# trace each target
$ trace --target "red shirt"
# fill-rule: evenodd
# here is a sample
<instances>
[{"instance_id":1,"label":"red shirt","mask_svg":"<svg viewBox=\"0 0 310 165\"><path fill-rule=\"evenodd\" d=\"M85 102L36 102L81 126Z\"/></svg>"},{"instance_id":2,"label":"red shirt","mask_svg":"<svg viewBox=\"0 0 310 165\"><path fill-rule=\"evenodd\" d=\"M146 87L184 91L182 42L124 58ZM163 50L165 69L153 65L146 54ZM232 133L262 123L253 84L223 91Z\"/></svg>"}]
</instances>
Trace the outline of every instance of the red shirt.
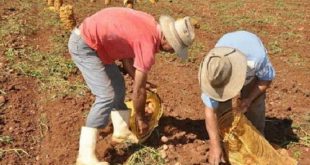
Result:
<instances>
[{"instance_id":1,"label":"red shirt","mask_svg":"<svg viewBox=\"0 0 310 165\"><path fill-rule=\"evenodd\" d=\"M106 8L85 19L80 27L82 37L89 46L96 51L99 57L104 64L110 64L117 60L129 58L134 58L134 67L139 70L145 72L149 71L155 62L155 55L159 50L161 34L158 24L152 16L143 12L125 8L118 8Z\"/></svg>"}]
</instances>

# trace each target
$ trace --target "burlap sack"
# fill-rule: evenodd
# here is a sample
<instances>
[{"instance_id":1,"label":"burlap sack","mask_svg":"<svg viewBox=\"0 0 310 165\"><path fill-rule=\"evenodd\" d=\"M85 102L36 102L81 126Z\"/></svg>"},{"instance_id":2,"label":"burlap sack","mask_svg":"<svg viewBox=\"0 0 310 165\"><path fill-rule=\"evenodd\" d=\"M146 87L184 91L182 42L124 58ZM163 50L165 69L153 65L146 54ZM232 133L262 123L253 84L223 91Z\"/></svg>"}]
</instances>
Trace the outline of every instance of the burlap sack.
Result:
<instances>
[{"instance_id":1,"label":"burlap sack","mask_svg":"<svg viewBox=\"0 0 310 165\"><path fill-rule=\"evenodd\" d=\"M73 7L70 5L64 5L66 6L61 6L59 12L60 20L63 26L66 30L71 30L76 26L76 22L73 11Z\"/></svg>"},{"instance_id":2,"label":"burlap sack","mask_svg":"<svg viewBox=\"0 0 310 165\"><path fill-rule=\"evenodd\" d=\"M262 165L297 165L297 161L290 157L286 155L282 155L269 144L268 142L260 133L251 123L244 114L229 111L220 117L219 121L220 133L224 143L224 149L228 156L229 162L233 165L251 165L255 164Z\"/></svg>"}]
</instances>

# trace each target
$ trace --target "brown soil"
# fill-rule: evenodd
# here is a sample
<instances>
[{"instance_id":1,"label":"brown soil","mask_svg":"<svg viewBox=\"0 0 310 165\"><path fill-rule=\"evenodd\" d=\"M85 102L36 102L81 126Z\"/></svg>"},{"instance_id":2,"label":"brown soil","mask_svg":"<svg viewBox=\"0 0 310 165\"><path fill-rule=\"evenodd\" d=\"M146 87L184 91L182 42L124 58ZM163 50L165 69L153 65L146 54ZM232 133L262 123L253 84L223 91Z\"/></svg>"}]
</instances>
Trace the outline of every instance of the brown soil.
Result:
<instances>
[{"instance_id":1,"label":"brown soil","mask_svg":"<svg viewBox=\"0 0 310 165\"><path fill-rule=\"evenodd\" d=\"M0 93L5 98L4 102L0 104L0 134L13 136L12 144L0 144L0 148L23 148L29 155L11 152L7 152L0 159L0 164L8 164L12 165L19 164L74 164L77 154L80 129L85 120L85 115L90 108L93 98L90 93L80 97L67 96L57 100L48 100L44 91L39 91L39 83L36 79L23 76L10 69L7 61L4 56L5 48L0 46L0 89L6 93ZM173 56L158 56L156 63L149 76L149 81L157 85L157 92L163 101L164 115L160 121L159 126L145 144L157 148L167 145L167 164L174 164L178 162L182 164L207 164L208 144L208 136L205 130L204 122L203 105L200 99L200 92L197 78L198 66L204 55L215 43L222 34L237 29L232 26L219 26L218 29L207 30L197 29L197 40L205 46L200 51L196 52L196 56L191 62L183 63ZM309 56L306 50L309 48L310 33L309 4L306 0L296 3L297 8L292 9L300 12L306 15L307 21L296 24L294 32L301 35L306 36L304 42L287 40L282 44L284 51L278 56L269 56L277 72L277 76L271 88L268 92L267 102L267 109L266 138L271 142L283 148L287 147L291 156L298 151L300 165L310 164L310 154L309 147L298 144L292 147L288 147L289 142L298 142L299 138L292 128L294 122L303 123L309 128L310 79ZM212 0L192 0L188 1L192 7L187 7L185 2L175 1L161 1L153 6L149 3L144 3L136 8L149 12L158 18L160 13L169 13L170 9L174 16L194 15L199 16L201 25L205 23L219 25L221 24L218 17L221 13L211 9ZM101 131L98 139L97 152L98 158L109 161L113 164L122 163L132 154L123 149L118 149L110 144L111 133L113 129L111 125ZM16 35L11 35L5 39L11 45L37 45L43 50L48 51L49 45L44 42L48 40L46 36L58 33L52 29L40 29L36 33L23 39ZM75 6L76 17L79 23L87 16L104 7L104 0L99 0L91 4L87 0L83 1L67 1ZM262 34L262 31L269 31L268 35L261 35L264 43L268 43L288 30L282 26L271 24L258 25L249 27L243 24L242 28ZM253 1L252 3L247 3L245 7L235 11L246 13L246 8L263 12L267 12L272 15L276 9L266 3ZM23 12L18 10L13 10L15 0L10 2L0 5L1 21L5 21L4 17L15 12ZM290 55L295 52L299 52L303 60L303 65L299 65L300 61L291 61ZM121 0L114 0L109 6L121 6ZM292 20L289 16L281 16L280 11L275 14L284 19ZM34 7L32 13L34 17L40 9ZM163 135L168 139L164 142L160 141ZM81 75L72 78L81 80ZM51 30L50 34L46 34L45 30ZM38 0L31 3L44 3ZM127 80L128 90L131 83Z\"/></svg>"}]
</instances>

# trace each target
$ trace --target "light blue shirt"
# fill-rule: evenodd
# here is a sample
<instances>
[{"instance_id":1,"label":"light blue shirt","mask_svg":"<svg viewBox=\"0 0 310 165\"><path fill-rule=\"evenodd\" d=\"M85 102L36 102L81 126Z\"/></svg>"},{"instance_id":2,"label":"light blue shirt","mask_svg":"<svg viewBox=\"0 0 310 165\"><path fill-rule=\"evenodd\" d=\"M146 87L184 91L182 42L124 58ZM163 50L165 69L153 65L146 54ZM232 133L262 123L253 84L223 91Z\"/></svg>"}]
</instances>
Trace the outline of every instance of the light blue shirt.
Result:
<instances>
[{"instance_id":1,"label":"light blue shirt","mask_svg":"<svg viewBox=\"0 0 310 165\"><path fill-rule=\"evenodd\" d=\"M237 49L243 53L246 57L247 61L247 67L246 80L244 85L247 85L255 76L260 80L273 80L275 76L275 71L267 56L267 51L261 41L255 34L245 31L237 31L235 32L227 33L216 43L215 47L231 47ZM206 94L202 93L201 97L205 106L214 109L218 108L218 102L212 99Z\"/></svg>"}]
</instances>

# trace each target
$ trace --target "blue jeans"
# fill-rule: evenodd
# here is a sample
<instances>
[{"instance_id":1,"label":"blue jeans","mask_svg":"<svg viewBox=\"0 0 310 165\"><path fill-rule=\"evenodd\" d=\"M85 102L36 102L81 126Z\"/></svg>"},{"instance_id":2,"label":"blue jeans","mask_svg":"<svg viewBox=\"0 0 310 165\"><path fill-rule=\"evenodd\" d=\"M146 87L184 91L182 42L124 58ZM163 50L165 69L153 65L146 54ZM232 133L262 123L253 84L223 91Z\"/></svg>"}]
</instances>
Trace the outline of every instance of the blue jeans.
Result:
<instances>
[{"instance_id":1,"label":"blue jeans","mask_svg":"<svg viewBox=\"0 0 310 165\"><path fill-rule=\"evenodd\" d=\"M86 123L86 127L99 128L105 127L108 123L111 110L123 110L128 109L124 103L125 93L125 86L124 79L121 73L116 64L103 64L97 55L97 53L86 44L78 33L76 33L76 29L72 31L68 44L69 51L71 55L74 62L81 72L84 79L87 85L91 91L94 96L95 94L95 100L87 117Z\"/></svg>"}]
</instances>

